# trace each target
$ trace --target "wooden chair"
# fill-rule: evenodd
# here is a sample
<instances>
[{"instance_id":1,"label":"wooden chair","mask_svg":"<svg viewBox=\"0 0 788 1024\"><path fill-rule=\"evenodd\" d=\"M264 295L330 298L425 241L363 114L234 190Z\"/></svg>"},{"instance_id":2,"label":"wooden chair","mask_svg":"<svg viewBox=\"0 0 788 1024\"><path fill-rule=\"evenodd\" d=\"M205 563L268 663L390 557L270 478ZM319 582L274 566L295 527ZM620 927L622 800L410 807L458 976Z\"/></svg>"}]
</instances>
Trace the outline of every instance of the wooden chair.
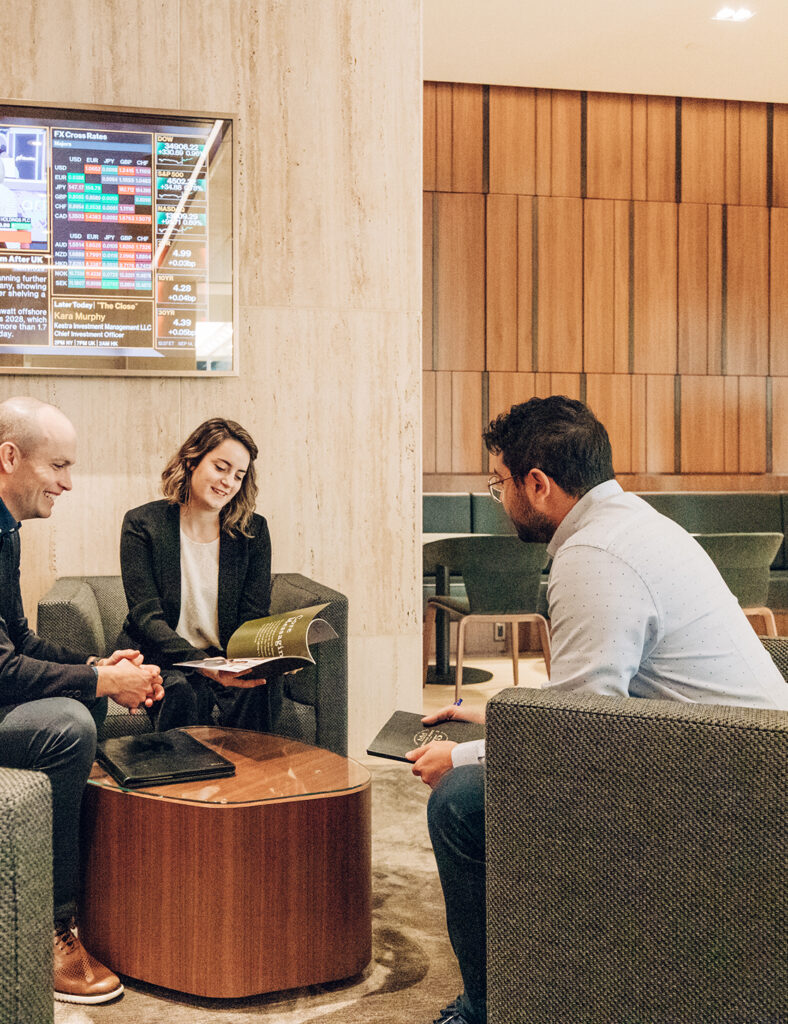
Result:
<instances>
[{"instance_id":1,"label":"wooden chair","mask_svg":"<svg viewBox=\"0 0 788 1024\"><path fill-rule=\"evenodd\" d=\"M506 623L511 640L514 686L519 684L519 623L533 621L537 624L548 675L550 670L550 644L547 620L536 611L542 571L547 559L545 544L522 543L516 536L466 536L435 541L430 547L434 564L462 574L467 598L453 598L447 595L437 595L428 601L425 616L423 642L423 678L426 683L430 643L437 613L442 613L459 622L455 679L455 701L460 696L465 630L468 622L486 619Z\"/></svg>"}]
</instances>

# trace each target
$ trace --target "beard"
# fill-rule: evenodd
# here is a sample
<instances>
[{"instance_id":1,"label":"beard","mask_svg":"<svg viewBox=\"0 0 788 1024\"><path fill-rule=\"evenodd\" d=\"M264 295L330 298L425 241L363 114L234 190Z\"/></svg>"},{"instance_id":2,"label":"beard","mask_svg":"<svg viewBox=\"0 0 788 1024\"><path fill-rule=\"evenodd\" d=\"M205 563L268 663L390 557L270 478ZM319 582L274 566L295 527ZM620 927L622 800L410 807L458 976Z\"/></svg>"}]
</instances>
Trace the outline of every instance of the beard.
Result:
<instances>
[{"instance_id":1,"label":"beard","mask_svg":"<svg viewBox=\"0 0 788 1024\"><path fill-rule=\"evenodd\" d=\"M541 513L536 512L523 493L520 498L524 505L518 511L518 517L510 516L519 538L523 542L549 543L555 533L556 527L548 517Z\"/></svg>"}]
</instances>

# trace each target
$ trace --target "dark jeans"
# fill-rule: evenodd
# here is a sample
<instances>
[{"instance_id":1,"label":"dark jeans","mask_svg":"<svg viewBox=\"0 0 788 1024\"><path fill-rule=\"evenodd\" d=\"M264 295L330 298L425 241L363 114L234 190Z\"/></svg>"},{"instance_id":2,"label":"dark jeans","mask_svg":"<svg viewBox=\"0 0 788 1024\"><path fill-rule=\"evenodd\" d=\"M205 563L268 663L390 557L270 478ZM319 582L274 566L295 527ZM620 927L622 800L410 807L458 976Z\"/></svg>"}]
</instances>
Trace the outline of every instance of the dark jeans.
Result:
<instances>
[{"instance_id":1,"label":"dark jeans","mask_svg":"<svg viewBox=\"0 0 788 1024\"><path fill-rule=\"evenodd\" d=\"M428 825L444 896L449 937L460 967L465 990L459 1000L459 1009L470 1024L485 1024L487 1018L486 1005L486 900L484 767L479 764L456 767L444 775L432 793L428 805Z\"/></svg>"},{"instance_id":2,"label":"dark jeans","mask_svg":"<svg viewBox=\"0 0 788 1024\"><path fill-rule=\"evenodd\" d=\"M83 793L94 758L96 745L96 727L93 717L84 704L69 698L48 698L28 702L19 706L0 708L0 764L6 767L43 771L49 778L52 790L54 920L59 921L75 916L78 881L80 808Z\"/></svg>"},{"instance_id":3,"label":"dark jeans","mask_svg":"<svg viewBox=\"0 0 788 1024\"><path fill-rule=\"evenodd\" d=\"M281 710L282 698L282 678L274 676L266 684L251 688L226 687L195 672L171 668L161 672L165 694L162 701L147 710L157 732L179 727L220 724L225 726L263 732L273 732ZM218 707L218 716L214 718L214 707Z\"/></svg>"}]
</instances>

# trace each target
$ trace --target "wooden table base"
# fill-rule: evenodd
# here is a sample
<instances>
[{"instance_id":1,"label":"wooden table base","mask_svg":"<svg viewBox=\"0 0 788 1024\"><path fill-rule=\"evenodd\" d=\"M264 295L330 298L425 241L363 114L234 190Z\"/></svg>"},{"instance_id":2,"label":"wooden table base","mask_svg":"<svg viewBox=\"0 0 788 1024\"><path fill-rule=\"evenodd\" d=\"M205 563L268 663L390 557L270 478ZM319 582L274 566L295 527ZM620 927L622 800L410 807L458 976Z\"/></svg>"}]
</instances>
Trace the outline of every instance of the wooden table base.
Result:
<instances>
[{"instance_id":1,"label":"wooden table base","mask_svg":"<svg viewBox=\"0 0 788 1024\"><path fill-rule=\"evenodd\" d=\"M84 892L79 934L93 954L119 973L176 990L206 997L237 997L336 980L359 973L371 959L371 903L370 792L368 783L352 790L244 803L200 803L150 797L103 785L88 785L84 804Z\"/></svg>"}]
</instances>

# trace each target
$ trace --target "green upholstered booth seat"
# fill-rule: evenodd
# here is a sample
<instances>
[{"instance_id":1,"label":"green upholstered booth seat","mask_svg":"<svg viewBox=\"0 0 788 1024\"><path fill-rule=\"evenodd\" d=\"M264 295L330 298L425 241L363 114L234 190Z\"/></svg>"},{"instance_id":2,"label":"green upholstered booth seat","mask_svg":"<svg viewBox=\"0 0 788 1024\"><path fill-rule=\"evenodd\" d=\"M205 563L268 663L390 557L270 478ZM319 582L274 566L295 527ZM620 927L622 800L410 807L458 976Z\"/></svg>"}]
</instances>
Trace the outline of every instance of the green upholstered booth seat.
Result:
<instances>
[{"instance_id":1,"label":"green upholstered booth seat","mask_svg":"<svg viewBox=\"0 0 788 1024\"><path fill-rule=\"evenodd\" d=\"M471 507L471 532L477 534L514 535L516 532L501 503L494 500L488 492L474 493L470 495Z\"/></svg>"},{"instance_id":2,"label":"green upholstered booth seat","mask_svg":"<svg viewBox=\"0 0 788 1024\"><path fill-rule=\"evenodd\" d=\"M422 529L424 533L471 533L471 496L466 493L424 493L423 498L423 524Z\"/></svg>"},{"instance_id":3,"label":"green upholstered booth seat","mask_svg":"<svg viewBox=\"0 0 788 1024\"><path fill-rule=\"evenodd\" d=\"M784 515L788 510L786 503L788 496L779 493L753 492L646 492L639 495L659 512L678 523L691 534L786 532ZM778 549L771 569L788 569L785 540Z\"/></svg>"},{"instance_id":4,"label":"green upholstered booth seat","mask_svg":"<svg viewBox=\"0 0 788 1024\"><path fill-rule=\"evenodd\" d=\"M701 534L750 532L755 533L788 532L788 493L761 492L644 492L639 495L659 512L674 520L691 533ZM460 494L437 493L424 495L424 531L439 533L468 533L511 534L515 532L501 504L494 501L488 493ZM788 610L788 543L785 539L778 549L771 567L768 606L775 610ZM546 615L546 571L539 604L539 612ZM425 574L425 600L434 593L434 579Z\"/></svg>"}]
</instances>

